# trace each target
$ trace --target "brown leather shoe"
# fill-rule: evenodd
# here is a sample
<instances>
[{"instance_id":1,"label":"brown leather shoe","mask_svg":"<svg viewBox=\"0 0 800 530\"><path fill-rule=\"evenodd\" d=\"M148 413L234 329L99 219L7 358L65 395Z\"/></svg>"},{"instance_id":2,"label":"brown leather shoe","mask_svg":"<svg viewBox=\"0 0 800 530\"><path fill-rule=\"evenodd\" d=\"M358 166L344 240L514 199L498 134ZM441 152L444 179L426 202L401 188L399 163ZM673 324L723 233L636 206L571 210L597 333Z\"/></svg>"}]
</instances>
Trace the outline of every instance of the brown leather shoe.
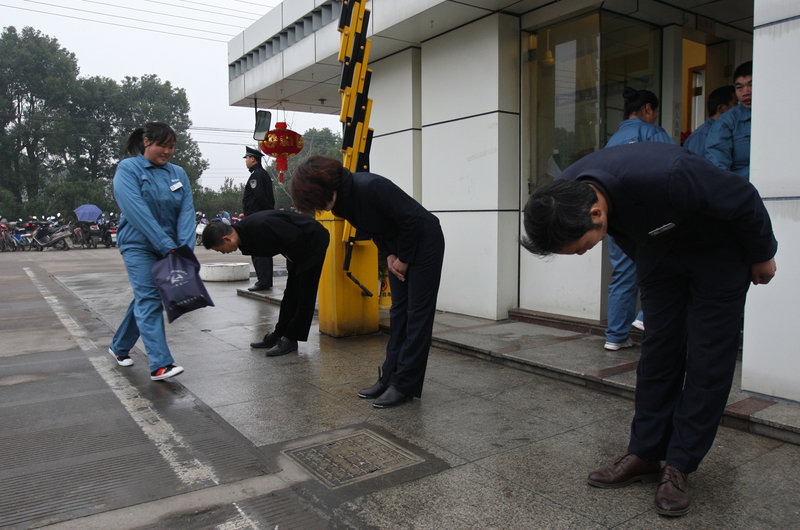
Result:
<instances>
[{"instance_id":1,"label":"brown leather shoe","mask_svg":"<svg viewBox=\"0 0 800 530\"><path fill-rule=\"evenodd\" d=\"M657 513L661 515L674 517L684 515L689 511L690 499L686 475L675 467L666 464L662 470L658 488L655 497L655 504Z\"/></svg>"},{"instance_id":2,"label":"brown leather shoe","mask_svg":"<svg viewBox=\"0 0 800 530\"><path fill-rule=\"evenodd\" d=\"M628 485L634 482L653 482L657 480L660 466L659 461L646 461L631 453L627 453L615 461L612 465L596 470L588 475L588 484L601 488L620 488Z\"/></svg>"}]
</instances>

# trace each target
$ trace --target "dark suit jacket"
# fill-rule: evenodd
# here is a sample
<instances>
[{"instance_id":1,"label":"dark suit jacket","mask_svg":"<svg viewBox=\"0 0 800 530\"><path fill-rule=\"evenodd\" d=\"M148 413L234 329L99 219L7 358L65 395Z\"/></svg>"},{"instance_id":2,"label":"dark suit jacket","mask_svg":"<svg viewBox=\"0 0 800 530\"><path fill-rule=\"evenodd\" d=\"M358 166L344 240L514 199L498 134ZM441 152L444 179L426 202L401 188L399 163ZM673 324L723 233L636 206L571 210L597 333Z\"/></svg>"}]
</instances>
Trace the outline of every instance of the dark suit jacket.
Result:
<instances>
[{"instance_id":1,"label":"dark suit jacket","mask_svg":"<svg viewBox=\"0 0 800 530\"><path fill-rule=\"evenodd\" d=\"M294 263L300 272L312 266L316 261L324 259L329 240L329 232L312 217L289 211L279 210L266 210L249 215L233 225L240 238L239 250L245 255L262 256L273 256L281 253Z\"/></svg>"},{"instance_id":2,"label":"dark suit jacket","mask_svg":"<svg viewBox=\"0 0 800 530\"><path fill-rule=\"evenodd\" d=\"M274 209L275 201L271 178L259 163L250 168L251 175L246 184L243 199L243 213L247 216L259 211Z\"/></svg>"},{"instance_id":3,"label":"dark suit jacket","mask_svg":"<svg viewBox=\"0 0 800 530\"><path fill-rule=\"evenodd\" d=\"M386 255L395 254L402 261L410 264L414 262L421 234L428 230L440 228L438 219L392 182L382 176L370 173L351 173L345 169L340 187L337 191L337 199L332 211L335 215L345 218L359 231L372 238L380 250Z\"/></svg>"},{"instance_id":4,"label":"dark suit jacket","mask_svg":"<svg viewBox=\"0 0 800 530\"><path fill-rule=\"evenodd\" d=\"M768 213L756 189L747 179L716 167L705 159L679 147L663 143L638 143L603 149L586 156L567 168L558 178L584 181L595 184L602 190L609 203L608 231L622 248L636 262L639 278L647 277L667 251L691 253L752 264L768 261L776 254L777 246Z\"/></svg>"}]
</instances>

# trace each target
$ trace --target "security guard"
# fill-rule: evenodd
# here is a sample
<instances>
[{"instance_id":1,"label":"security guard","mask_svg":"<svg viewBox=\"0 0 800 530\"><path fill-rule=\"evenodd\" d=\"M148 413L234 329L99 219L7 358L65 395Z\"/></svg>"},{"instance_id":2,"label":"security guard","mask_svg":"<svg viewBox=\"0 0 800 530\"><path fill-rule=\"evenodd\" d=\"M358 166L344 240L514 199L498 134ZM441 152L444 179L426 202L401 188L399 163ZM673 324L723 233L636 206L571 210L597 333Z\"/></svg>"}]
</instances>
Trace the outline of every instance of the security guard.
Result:
<instances>
[{"instance_id":1,"label":"security guard","mask_svg":"<svg viewBox=\"0 0 800 530\"><path fill-rule=\"evenodd\" d=\"M742 313L749 284L766 284L774 277L777 246L768 213L756 189L749 182L681 148L662 143L639 143L603 149L583 158L565 170L555 181L534 191L524 210L524 226L527 236L522 245L535 254L583 254L610 233L636 264L646 329L636 379L635 410L627 453L609 466L596 470L587 477L590 485L602 488L618 488L637 481L659 480L655 501L657 513L676 517L688 512L690 503L686 474L695 471L712 445L730 390L736 364Z\"/></svg>"},{"instance_id":2,"label":"security guard","mask_svg":"<svg viewBox=\"0 0 800 530\"><path fill-rule=\"evenodd\" d=\"M209 224L204 231L202 237L205 248L227 253L239 250L244 254L256 257L271 257L276 254L283 254L287 260L288 280L281 303L279 318L274 331L265 335L262 341L249 344L253 348L268 348L265 354L270 357L288 354L297 350L297 341L306 341L313 318L318 285L329 241L329 232L312 217L289 211L279 210L255 212L230 226L219 223Z\"/></svg>"},{"instance_id":3,"label":"security guard","mask_svg":"<svg viewBox=\"0 0 800 530\"><path fill-rule=\"evenodd\" d=\"M274 209L275 203L272 182L270 176L263 168L261 164L262 153L255 149L246 146L245 162L251 175L246 184L243 199L243 212L246 217L256 212ZM271 289L273 284L273 264L272 255L266 256L259 256L253 255L252 259L257 277L256 283L247 290L252 291L259 291Z\"/></svg>"}]
</instances>

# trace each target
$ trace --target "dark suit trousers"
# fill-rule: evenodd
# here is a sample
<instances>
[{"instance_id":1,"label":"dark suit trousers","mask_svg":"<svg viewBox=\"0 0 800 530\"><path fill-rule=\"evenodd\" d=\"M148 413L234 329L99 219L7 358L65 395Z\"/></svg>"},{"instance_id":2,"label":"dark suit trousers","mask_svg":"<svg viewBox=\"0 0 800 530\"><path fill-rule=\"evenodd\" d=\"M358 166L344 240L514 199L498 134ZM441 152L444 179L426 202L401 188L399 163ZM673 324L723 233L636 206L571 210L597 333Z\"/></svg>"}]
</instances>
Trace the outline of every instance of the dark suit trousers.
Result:
<instances>
[{"instance_id":1,"label":"dark suit trousers","mask_svg":"<svg viewBox=\"0 0 800 530\"><path fill-rule=\"evenodd\" d=\"M275 328L275 333L293 340L306 341L314 315L316 299L319 281L326 253L328 241L327 237L323 240L308 243L315 247L308 262L297 264L287 259L287 268L288 274L287 283L281 303L278 322Z\"/></svg>"},{"instance_id":2,"label":"dark suit trousers","mask_svg":"<svg viewBox=\"0 0 800 530\"><path fill-rule=\"evenodd\" d=\"M272 287L273 283L273 260L272 256L252 256L252 260L257 277L257 285L265 287Z\"/></svg>"},{"instance_id":3,"label":"dark suit trousers","mask_svg":"<svg viewBox=\"0 0 800 530\"><path fill-rule=\"evenodd\" d=\"M420 397L430 348L444 252L444 238L438 223L424 233L418 244L414 263L410 264L404 283L390 272L389 277L392 300L392 306L390 310L390 337L388 343L381 381L385 384L393 383L402 394Z\"/></svg>"},{"instance_id":4,"label":"dark suit trousers","mask_svg":"<svg viewBox=\"0 0 800 530\"><path fill-rule=\"evenodd\" d=\"M635 398L635 413L631 428L629 451L646 460L662 460L686 473L695 471L711 447L728 398L735 370L743 310L750 279L750 267L734 255L727 259L724 250L717 252L710 251L671 253L664 257L654 271L639 281L646 330L642 345L642 355L638 365Z\"/></svg>"}]
</instances>

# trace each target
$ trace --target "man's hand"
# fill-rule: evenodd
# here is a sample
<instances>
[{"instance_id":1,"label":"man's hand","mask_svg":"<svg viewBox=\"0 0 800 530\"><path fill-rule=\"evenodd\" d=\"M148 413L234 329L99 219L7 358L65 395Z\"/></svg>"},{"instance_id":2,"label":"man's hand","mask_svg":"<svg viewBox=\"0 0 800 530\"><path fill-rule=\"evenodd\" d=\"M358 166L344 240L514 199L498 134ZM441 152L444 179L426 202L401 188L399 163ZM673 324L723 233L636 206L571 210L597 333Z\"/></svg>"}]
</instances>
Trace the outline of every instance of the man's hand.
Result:
<instances>
[{"instance_id":1,"label":"man's hand","mask_svg":"<svg viewBox=\"0 0 800 530\"><path fill-rule=\"evenodd\" d=\"M408 264L401 261L396 255L392 254L387 257L387 263L389 271L393 273L399 280L405 282L406 278L405 276L407 272L408 268Z\"/></svg>"},{"instance_id":2,"label":"man's hand","mask_svg":"<svg viewBox=\"0 0 800 530\"><path fill-rule=\"evenodd\" d=\"M765 284L769 283L776 273L776 267L775 260L773 259L766 262L758 263L751 265L751 277L753 285Z\"/></svg>"}]
</instances>

